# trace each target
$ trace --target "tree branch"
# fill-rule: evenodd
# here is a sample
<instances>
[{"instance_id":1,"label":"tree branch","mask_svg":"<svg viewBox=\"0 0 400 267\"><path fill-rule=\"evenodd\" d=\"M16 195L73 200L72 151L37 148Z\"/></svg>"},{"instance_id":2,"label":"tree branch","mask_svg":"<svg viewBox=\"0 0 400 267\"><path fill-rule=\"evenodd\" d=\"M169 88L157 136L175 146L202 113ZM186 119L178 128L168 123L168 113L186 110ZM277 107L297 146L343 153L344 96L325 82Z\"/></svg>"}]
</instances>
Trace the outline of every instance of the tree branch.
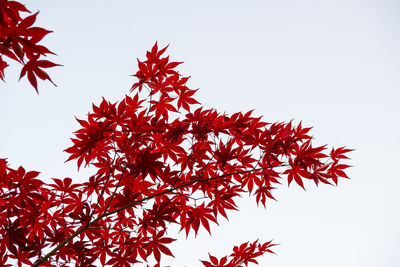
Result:
<instances>
[{"instance_id":1,"label":"tree branch","mask_svg":"<svg viewBox=\"0 0 400 267\"><path fill-rule=\"evenodd\" d=\"M214 180L226 177L232 175L242 174L249 173L269 168L284 167L289 165L287 164L282 164L277 166L270 166L250 169L250 170L239 171L237 172L224 174L217 176L203 179L199 178L185 183L181 185L171 188L150 196L144 198L133 202L129 204L111 211L109 212L103 212L103 214L98 217L91 222L80 228L73 234L60 243L59 245L52 250L42 258L35 262L31 267L36 267L45 262L60 249L68 243L74 238L92 226L105 217L107 217L114 214L141 203L159 196L170 193L178 189L186 187L191 185L197 182L205 182Z\"/></svg>"}]
</instances>

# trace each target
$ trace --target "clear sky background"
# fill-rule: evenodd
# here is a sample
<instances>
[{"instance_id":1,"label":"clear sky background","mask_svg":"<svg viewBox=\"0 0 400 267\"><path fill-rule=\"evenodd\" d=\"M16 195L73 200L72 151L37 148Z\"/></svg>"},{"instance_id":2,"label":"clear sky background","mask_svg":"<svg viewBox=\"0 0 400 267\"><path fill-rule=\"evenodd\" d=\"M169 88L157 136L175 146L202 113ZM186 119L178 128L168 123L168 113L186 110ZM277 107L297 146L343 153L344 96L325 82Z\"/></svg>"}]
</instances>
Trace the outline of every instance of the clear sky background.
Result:
<instances>
[{"instance_id":1,"label":"clear sky background","mask_svg":"<svg viewBox=\"0 0 400 267\"><path fill-rule=\"evenodd\" d=\"M284 184L274 193L279 202L269 202L266 209L257 207L254 199L243 198L239 205L241 211L230 213L230 219L212 227L212 236L202 230L197 238L185 238L183 232L171 247L176 258L167 258L162 264L177 267L201 266L199 259L206 259L208 252L218 257L230 253L233 245L258 238L266 241L271 239L280 244L275 250L278 254L261 257L260 266L289 267L395 267L400 266L400 176L399 137L400 125L400 3L395 0L324 0L238 1L61 1L37 0L25 2L31 11L40 10L37 25L54 31L43 42L59 56L48 58L65 66L48 71L58 87L44 82L39 83L39 97L25 79L17 83L20 66L14 65L7 70L5 83L0 83L0 157L7 157L12 167L23 165L26 169L41 171L43 179L53 177L73 177L77 182L87 178L91 170L82 170L78 173L74 162L64 163L68 155L62 151L70 145L69 139L78 126L73 116L83 119L93 103L99 103L102 97L115 102L127 94L134 80L130 75L136 72L136 57L142 58L157 40L161 46L170 44L168 51L172 59L186 62L180 69L182 74L191 75L190 88L200 88L196 97L204 106L231 113L253 109L268 122L293 120L312 127L316 143L356 148L351 154L353 167L348 173L352 180L341 180L338 187L306 185L306 192L294 185L289 188Z\"/></svg>"}]
</instances>

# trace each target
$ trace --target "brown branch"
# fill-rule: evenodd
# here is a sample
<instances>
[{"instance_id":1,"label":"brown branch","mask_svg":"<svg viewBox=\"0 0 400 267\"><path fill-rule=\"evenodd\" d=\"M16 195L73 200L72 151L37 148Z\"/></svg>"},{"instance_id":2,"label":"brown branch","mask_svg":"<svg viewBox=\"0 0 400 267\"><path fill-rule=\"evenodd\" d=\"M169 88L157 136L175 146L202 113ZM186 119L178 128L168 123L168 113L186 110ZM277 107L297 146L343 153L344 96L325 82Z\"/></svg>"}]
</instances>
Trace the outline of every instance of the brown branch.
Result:
<instances>
[{"instance_id":1,"label":"brown branch","mask_svg":"<svg viewBox=\"0 0 400 267\"><path fill-rule=\"evenodd\" d=\"M120 208L114 210L109 212L104 212L98 217L91 222L80 228L73 234L60 243L59 245L52 250L42 258L37 260L31 267L36 267L45 262L52 256L60 249L68 243L74 238L92 226L105 217L107 217L114 214L141 203L159 196L170 193L178 189L189 186L197 182L205 182L214 180L232 175L243 174L257 171L269 168L282 167L288 166L288 164L283 164L276 166L269 166L265 167L255 168L248 170L240 171L232 173L224 174L218 176L207 178L200 178L187 182L183 184L158 193L144 198L133 202Z\"/></svg>"},{"instance_id":2,"label":"brown branch","mask_svg":"<svg viewBox=\"0 0 400 267\"><path fill-rule=\"evenodd\" d=\"M261 170L273 167L283 167L288 165L286 164L281 164L283 165L273 166L269 166L265 167L255 168L248 170L240 171L238 172L225 174L209 178L201 179L199 178L188 182L183 184L158 193L144 198L133 202L127 205L122 207L106 213L105 215L108 216L134 206L143 202L154 198L158 196L173 192L177 189L183 188L184 187L189 186L197 182L205 182L214 180L232 175L243 174Z\"/></svg>"}]
</instances>

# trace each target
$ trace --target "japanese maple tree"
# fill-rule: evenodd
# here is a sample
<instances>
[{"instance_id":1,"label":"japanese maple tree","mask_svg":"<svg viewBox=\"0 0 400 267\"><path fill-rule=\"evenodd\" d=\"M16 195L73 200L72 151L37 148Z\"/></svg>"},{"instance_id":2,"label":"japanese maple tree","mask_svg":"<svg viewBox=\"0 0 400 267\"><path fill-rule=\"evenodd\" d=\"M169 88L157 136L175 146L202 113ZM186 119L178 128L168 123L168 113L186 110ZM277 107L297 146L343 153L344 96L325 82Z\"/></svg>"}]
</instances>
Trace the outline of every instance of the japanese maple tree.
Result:
<instances>
[{"instance_id":1,"label":"japanese maple tree","mask_svg":"<svg viewBox=\"0 0 400 267\"><path fill-rule=\"evenodd\" d=\"M93 104L91 112L85 118L77 120L80 127L74 134L71 146L65 150L69 161L75 160L78 168L90 166L96 171L83 184L76 183L70 178L42 180L37 171L26 171L23 167L11 168L5 159L0 159L0 266L10 266L14 262L35 266L97 266L129 266L137 264L160 266L163 256L174 256L169 246L174 241L168 227L176 224L186 235L197 234L201 228L211 233L211 225L216 224L232 210L237 210L236 202L239 197L246 195L254 196L256 202L265 206L268 199L275 199L271 192L286 179L288 184L294 182L304 189L304 182L310 180L317 184L337 184L339 178L347 178L345 170L350 165L342 164L351 150L343 147L329 149L325 146L313 146L309 128L292 122L265 122L250 111L225 114L201 105L195 98L196 91L186 85L189 78L178 73L177 68L181 63L172 61L165 54L167 47L160 49L156 43L143 60L138 60L138 71L133 75L136 79L127 95L118 102L113 103L104 99L97 105ZM52 52L36 43L49 31L32 26L38 13L22 19L20 13L29 11L16 1L0 0L0 30L1 54L23 64L21 76L27 75L33 87L37 90L36 76L43 80L52 80L42 69L56 65L39 57ZM235 246L230 254L219 259L212 255L200 262L207 267L228 267L247 266L265 253L272 253L272 241L262 242L257 240ZM0 78L7 64L0 58Z\"/></svg>"}]
</instances>

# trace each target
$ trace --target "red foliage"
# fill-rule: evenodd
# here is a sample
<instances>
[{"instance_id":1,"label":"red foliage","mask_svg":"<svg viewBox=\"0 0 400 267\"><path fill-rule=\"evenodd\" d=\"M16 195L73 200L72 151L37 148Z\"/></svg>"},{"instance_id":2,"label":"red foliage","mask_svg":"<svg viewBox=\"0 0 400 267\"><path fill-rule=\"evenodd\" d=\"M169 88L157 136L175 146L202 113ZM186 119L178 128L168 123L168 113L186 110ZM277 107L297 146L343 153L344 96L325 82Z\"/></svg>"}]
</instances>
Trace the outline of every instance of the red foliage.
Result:
<instances>
[{"instance_id":1,"label":"red foliage","mask_svg":"<svg viewBox=\"0 0 400 267\"><path fill-rule=\"evenodd\" d=\"M233 253L228 256L224 256L219 261L216 257L209 255L210 261L201 261L205 267L233 267L244 266L242 265L248 266L249 263L253 263L257 264L256 258L266 253L274 253L270 248L276 245L271 243L271 241L264 243L260 243L256 241L252 243L247 242L233 248Z\"/></svg>"},{"instance_id":2,"label":"red foliage","mask_svg":"<svg viewBox=\"0 0 400 267\"><path fill-rule=\"evenodd\" d=\"M326 146L313 146L309 128L289 122L266 123L249 112L230 115L205 108L193 97L196 91L187 87L188 77L181 76L176 70L180 62L171 62L168 57L163 57L167 47L159 50L156 43L143 61L138 61L137 82L133 84L131 94L115 104L104 99L99 105L94 105L87 118L82 120L78 119L81 128L76 131L71 146L65 150L70 155L68 160L76 160L78 168L83 164L97 169L96 173L85 183L77 184L71 178L53 179L48 184L37 178L40 173L33 171L27 172L21 167L14 169L8 166L6 159L0 159L0 264L5 267L9 261L32 265L55 266L76 263L77 266L96 266L96 264L116 266L130 266L136 263L150 264L155 261L159 267L163 256L173 256L168 244L176 240L168 236L167 230L170 225L175 224L188 235L192 232L196 235L202 227L209 232L222 216L226 218L228 210L237 210L236 201L239 197L248 194L255 196L256 202L265 206L268 199L275 199L271 192L285 177L290 185L293 180L304 189L304 181L311 180L316 183L337 184L339 178L348 178L344 171L348 166L341 162L351 150L341 147L327 152ZM3 50L3 54L22 63L25 55L30 61L24 65L21 75L27 73L29 79L36 89L32 76L45 77L39 68L54 65L37 57L49 53L36 44L48 31L34 30L28 35L37 14L21 20L19 13L28 11L18 2L0 0L2 45L9 41L11 49ZM233 247L233 253L220 259L210 255L210 261L201 261L205 267L217 266L234 267L257 263L256 258L266 253L272 253L272 242L255 242ZM6 37L4 28L18 27L23 37ZM33 43L23 46L28 41Z\"/></svg>"},{"instance_id":3,"label":"red foliage","mask_svg":"<svg viewBox=\"0 0 400 267\"><path fill-rule=\"evenodd\" d=\"M20 79L26 75L30 83L38 93L37 78L44 80L48 80L55 85L47 73L43 69L57 66L61 66L50 61L41 59L44 55L55 54L39 43L50 31L40 27L34 26L38 12L24 18L20 15L23 13L31 13L24 5L16 1L0 0L0 79L4 80L5 75L4 71L8 64L3 58L3 56L18 62L23 65L20 75Z\"/></svg>"}]
</instances>

